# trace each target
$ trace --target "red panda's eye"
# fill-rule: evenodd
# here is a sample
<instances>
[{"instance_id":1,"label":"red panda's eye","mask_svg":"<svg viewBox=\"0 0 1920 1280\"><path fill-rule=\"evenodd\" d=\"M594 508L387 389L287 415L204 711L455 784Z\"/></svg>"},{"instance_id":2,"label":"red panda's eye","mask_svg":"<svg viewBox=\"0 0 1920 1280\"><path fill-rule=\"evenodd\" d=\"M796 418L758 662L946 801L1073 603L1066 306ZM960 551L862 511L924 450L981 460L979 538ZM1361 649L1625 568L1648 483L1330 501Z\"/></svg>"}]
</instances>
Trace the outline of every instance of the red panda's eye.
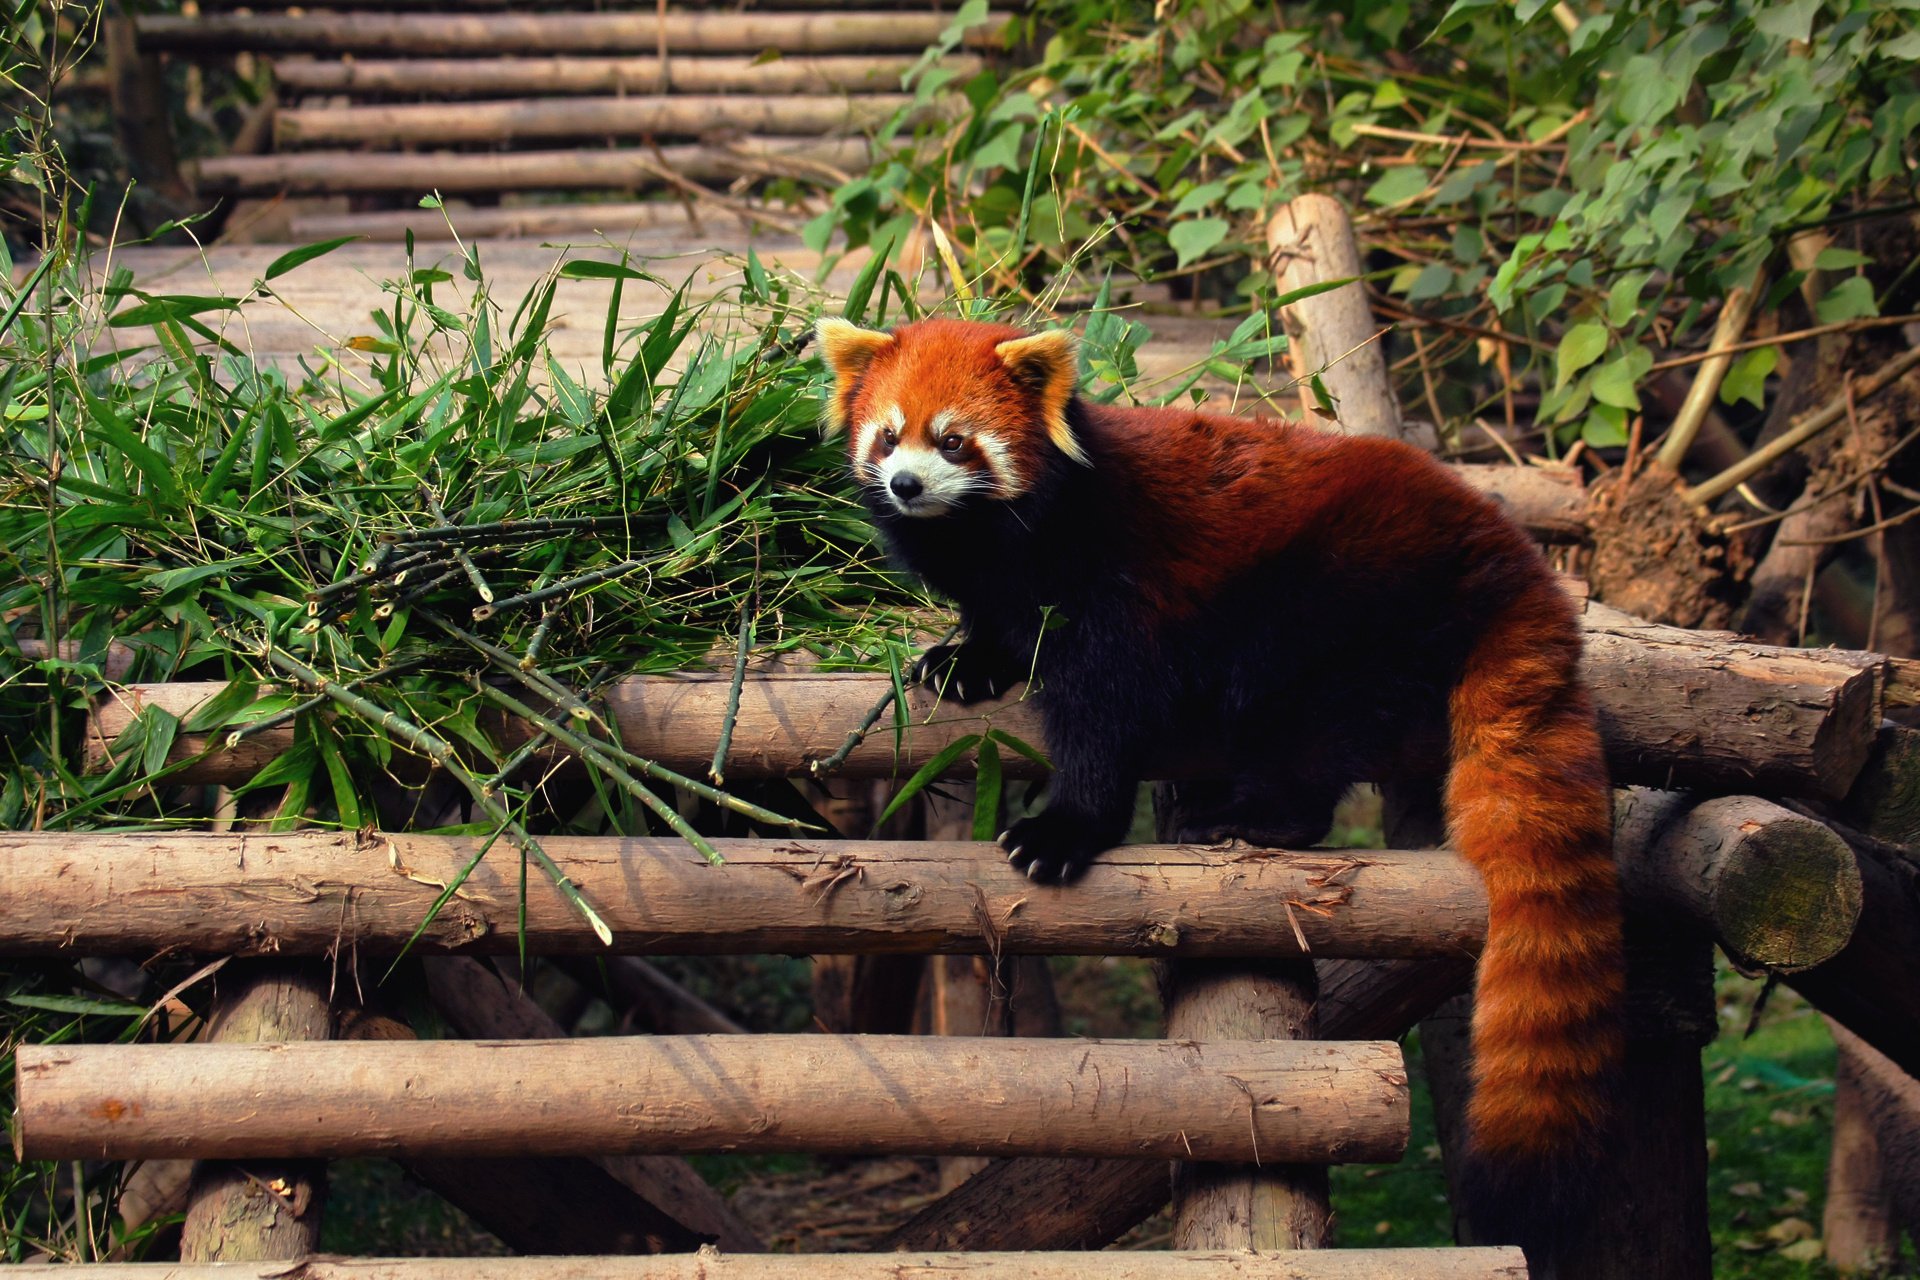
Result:
<instances>
[{"instance_id":1,"label":"red panda's eye","mask_svg":"<svg viewBox=\"0 0 1920 1280\"><path fill-rule=\"evenodd\" d=\"M882 434L882 438L886 446L891 448L898 444L898 432L894 429L890 427L883 430Z\"/></svg>"},{"instance_id":2,"label":"red panda's eye","mask_svg":"<svg viewBox=\"0 0 1920 1280\"><path fill-rule=\"evenodd\" d=\"M956 453L963 447L964 438L957 434L949 434L941 440L941 448L948 453Z\"/></svg>"}]
</instances>

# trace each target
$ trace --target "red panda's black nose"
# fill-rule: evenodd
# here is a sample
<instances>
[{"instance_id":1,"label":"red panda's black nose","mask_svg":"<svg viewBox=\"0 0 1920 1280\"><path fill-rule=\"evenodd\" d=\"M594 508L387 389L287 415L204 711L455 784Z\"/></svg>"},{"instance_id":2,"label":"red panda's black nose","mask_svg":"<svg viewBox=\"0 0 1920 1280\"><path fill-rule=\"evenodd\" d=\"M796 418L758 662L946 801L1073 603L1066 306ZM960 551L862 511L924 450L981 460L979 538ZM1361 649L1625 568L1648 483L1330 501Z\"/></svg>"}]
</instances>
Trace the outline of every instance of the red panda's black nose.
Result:
<instances>
[{"instance_id":1,"label":"red panda's black nose","mask_svg":"<svg viewBox=\"0 0 1920 1280\"><path fill-rule=\"evenodd\" d=\"M902 472L893 475L889 486L894 495L903 501L910 501L920 495L924 489L923 483L911 473Z\"/></svg>"}]
</instances>

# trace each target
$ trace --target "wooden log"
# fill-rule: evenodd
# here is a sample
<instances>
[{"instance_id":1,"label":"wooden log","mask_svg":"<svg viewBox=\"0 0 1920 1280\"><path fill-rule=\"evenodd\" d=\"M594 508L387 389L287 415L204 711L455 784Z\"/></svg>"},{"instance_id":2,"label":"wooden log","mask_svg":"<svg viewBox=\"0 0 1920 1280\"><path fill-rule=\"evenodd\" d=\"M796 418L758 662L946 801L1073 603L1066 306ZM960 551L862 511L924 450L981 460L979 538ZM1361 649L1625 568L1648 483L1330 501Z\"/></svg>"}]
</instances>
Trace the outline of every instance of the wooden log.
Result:
<instances>
[{"instance_id":1,"label":"wooden log","mask_svg":"<svg viewBox=\"0 0 1920 1280\"><path fill-rule=\"evenodd\" d=\"M1262 1250L1319 1249L1327 1246L1332 1228L1325 1166L1281 1164L1268 1160L1255 1167L1178 1161L1173 1168L1173 1246L1178 1249L1225 1248ZM1294 960L1257 967L1244 962L1182 961L1169 965L1166 998L1168 1036L1176 1040L1229 1038L1253 1041L1304 1041L1316 1038L1315 985L1312 961Z\"/></svg>"},{"instance_id":2,"label":"wooden log","mask_svg":"<svg viewBox=\"0 0 1920 1280\"><path fill-rule=\"evenodd\" d=\"M411 153L313 152L214 157L194 163L192 183L203 194L253 195L355 192L448 193L529 189L638 189L660 184L662 171L697 183L800 173L823 177L864 165L869 148L860 140L771 139L744 136L724 146L680 145L655 148L467 153L449 152Z\"/></svg>"},{"instance_id":3,"label":"wooden log","mask_svg":"<svg viewBox=\"0 0 1920 1280\"><path fill-rule=\"evenodd\" d=\"M510 1258L308 1259L298 1269L299 1280L814 1280L1107 1280L1527 1280L1528 1270L1518 1249L1403 1249L1257 1254L1229 1251L1180 1252L1016 1253L922 1253L907 1258L893 1255L766 1255L738 1257L714 1253L646 1258ZM106 1264L88 1269L89 1280L285 1280L287 1268L153 1264Z\"/></svg>"},{"instance_id":4,"label":"wooden log","mask_svg":"<svg viewBox=\"0 0 1920 1280\"><path fill-rule=\"evenodd\" d=\"M1594 694L1615 782L1836 797L1846 794L1868 757L1881 716L1884 660L1875 654L1754 646L1722 633L1699 633L1645 623L1594 603L1586 609L1583 675ZM757 676L745 684L728 769L730 778L773 777L797 773L839 744L889 685L886 675L796 674ZM608 688L609 705L628 747L681 772L700 774L707 766L725 714L729 676L715 672L627 679ZM1038 711L1020 695L970 708L939 704L929 692L909 692L909 728L899 737L884 731L872 734L850 756L841 773L849 777L905 777L957 738L993 726L1044 747ZM97 704L88 737L88 767L102 768L109 744L142 705L154 704L183 717L225 687L214 683L129 686ZM217 751L174 777L180 782L241 781L290 745L291 729L249 736L236 751ZM1204 775L1220 762L1194 757L1148 762L1153 776ZM182 733L176 740L169 761L184 761L208 748L207 736ZM1002 753L1010 776L1034 777L1038 769L1017 753ZM525 726L502 725L501 736L508 748L525 739ZM967 776L974 763L963 756L953 772Z\"/></svg>"},{"instance_id":5,"label":"wooden log","mask_svg":"<svg viewBox=\"0 0 1920 1280\"><path fill-rule=\"evenodd\" d=\"M1340 278L1355 282L1281 308L1279 318L1289 337L1288 365L1295 378L1303 381L1300 390L1303 417L1321 422L1312 388L1304 381L1317 375L1333 401L1340 429L1352 433L1400 438L1403 429L1379 338L1385 328L1374 319L1358 278L1364 274L1350 218L1338 198L1313 192L1293 199L1272 216L1267 228L1268 263L1280 293Z\"/></svg>"},{"instance_id":6,"label":"wooden log","mask_svg":"<svg viewBox=\"0 0 1920 1280\"><path fill-rule=\"evenodd\" d=\"M381 146L466 144L666 136L695 138L738 132L768 135L820 135L869 132L914 101L906 94L880 94L850 98L774 94L743 96L677 93L659 96L621 96L469 102L325 106L281 109L275 117L274 143L282 147L369 144Z\"/></svg>"},{"instance_id":7,"label":"wooden log","mask_svg":"<svg viewBox=\"0 0 1920 1280\"><path fill-rule=\"evenodd\" d=\"M1645 622L1595 603L1583 615L1585 642L1581 673L1595 700L1614 781L1839 798L1846 793L1868 758L1881 714L1885 660L1878 655L1842 651L1780 648L1748 643L1728 633L1689 631Z\"/></svg>"},{"instance_id":8,"label":"wooden log","mask_svg":"<svg viewBox=\"0 0 1920 1280\"><path fill-rule=\"evenodd\" d=\"M276 1151L261 1148L244 1160L199 1160L193 1169L180 1246L183 1262L286 1260L304 1257L318 1249L326 1183L326 1167L318 1162L278 1159ZM328 974L322 967L267 960L248 963L222 974L215 1008L206 1029L207 1047L277 1047L296 1042L324 1042L332 1032Z\"/></svg>"},{"instance_id":9,"label":"wooden log","mask_svg":"<svg viewBox=\"0 0 1920 1280\"><path fill-rule=\"evenodd\" d=\"M762 1035L477 1042L21 1046L18 1058L19 1145L23 1158L302 1157L389 1154L417 1157L598 1155L712 1151L844 1154L1054 1154L1254 1161L1393 1161L1404 1150L1408 1123L1406 1078L1398 1047L1386 1041L1328 1044Z\"/></svg>"},{"instance_id":10,"label":"wooden log","mask_svg":"<svg viewBox=\"0 0 1920 1280\"><path fill-rule=\"evenodd\" d=\"M1897 845L1920 846L1920 730L1886 724L1880 728L1869 759L1838 812L1849 825L1866 834Z\"/></svg>"},{"instance_id":11,"label":"wooden log","mask_svg":"<svg viewBox=\"0 0 1920 1280\"><path fill-rule=\"evenodd\" d=\"M603 1177L625 1189L646 1208L617 1228L636 1232L641 1240L656 1239L661 1246L648 1252L675 1251L711 1241L729 1252L764 1253L765 1245L724 1199L691 1165L676 1155L593 1155L590 1170L570 1169L564 1157L540 1163L583 1191L598 1185ZM565 1031L518 988L510 988L477 960L441 956L426 961L428 990L438 1009L465 1038L480 1040L565 1038ZM511 1206L496 1190L461 1193L483 1195L497 1218L504 1214L523 1233L538 1232L564 1238L566 1233L555 1229L552 1218ZM588 1230L565 1249L536 1239L515 1247L532 1252L618 1252L611 1243L590 1245L599 1235ZM461 1161L447 1161L456 1177Z\"/></svg>"},{"instance_id":12,"label":"wooden log","mask_svg":"<svg viewBox=\"0 0 1920 1280\"><path fill-rule=\"evenodd\" d=\"M786 53L871 53L884 50L919 51L936 42L951 20L945 14L920 12L758 13L749 21L730 13L670 11L662 14L643 13L458 15L454 14L361 14L346 22L327 15L195 16L146 15L135 19L142 50L211 57L241 52L412 55L588 54L655 53L664 46L675 54L725 53L753 55L771 47ZM973 49L993 46L993 32L1007 21L1004 13L971 30L964 43Z\"/></svg>"},{"instance_id":13,"label":"wooden log","mask_svg":"<svg viewBox=\"0 0 1920 1280\"><path fill-rule=\"evenodd\" d=\"M671 85L658 57L599 57L575 55L548 57L279 60L273 64L274 78L284 91L331 95L417 95L433 99L492 98L599 93L661 93L820 94L897 92L915 57L874 55L780 57L764 62L748 57L671 57ZM936 64L961 82L977 74L984 64L977 56L955 55Z\"/></svg>"},{"instance_id":14,"label":"wooden log","mask_svg":"<svg viewBox=\"0 0 1920 1280\"><path fill-rule=\"evenodd\" d=\"M1801 994L1910 1073L1920 1073L1920 983L1890 980L1888 975L1905 974L1920 951L1920 864L1906 849L1836 825L1855 852L1862 879L1862 903L1859 921L1847 946L1830 961L1785 979Z\"/></svg>"},{"instance_id":15,"label":"wooden log","mask_svg":"<svg viewBox=\"0 0 1920 1280\"><path fill-rule=\"evenodd\" d=\"M1831 1146L1822 1229L1826 1260L1842 1274L1882 1274L1897 1255L1899 1230L1894 1226L1888 1150L1895 1143L1920 1144L1920 1101L1908 1096L1903 1107L1900 1093L1914 1090L1914 1079L1831 1019L1827 1020L1837 1046ZM1894 1096L1873 1087L1874 1077L1883 1070ZM1910 1200L1908 1223L1920 1223ZM1909 1195L1920 1188L1910 1183L1915 1170L1909 1167ZM1903 1154L1902 1159L1911 1167L1912 1158Z\"/></svg>"},{"instance_id":16,"label":"wooden log","mask_svg":"<svg viewBox=\"0 0 1920 1280\"><path fill-rule=\"evenodd\" d=\"M1575 469L1555 466L1520 466L1481 464L1455 464L1456 474L1478 491L1498 503L1508 515L1542 542L1553 544L1585 542L1588 533L1587 500L1581 476Z\"/></svg>"},{"instance_id":17,"label":"wooden log","mask_svg":"<svg viewBox=\"0 0 1920 1280\"><path fill-rule=\"evenodd\" d=\"M1850 940L1861 910L1861 876L1853 851L1831 827L1756 797L1721 797L1702 801L1691 795L1634 788L1615 794L1615 847L1627 896L1675 909L1708 933L1739 965L1788 973L1813 967L1836 956Z\"/></svg>"},{"instance_id":18,"label":"wooden log","mask_svg":"<svg viewBox=\"0 0 1920 1280\"><path fill-rule=\"evenodd\" d=\"M1101 1249L1164 1207L1170 1194L1168 1171L1162 1162L1026 1157L999 1160L870 1245L877 1251L944 1249ZM1473 966L1469 958L1457 956L1434 961L1319 961L1319 1032L1329 1039L1397 1038L1435 1006L1472 982Z\"/></svg>"},{"instance_id":19,"label":"wooden log","mask_svg":"<svg viewBox=\"0 0 1920 1280\"><path fill-rule=\"evenodd\" d=\"M716 1233L701 1233L664 1210L645 1194L660 1188L649 1181L620 1177L622 1161L635 1166L648 1159L685 1165L668 1157L611 1157L599 1161L575 1156L535 1160L512 1158L422 1159L405 1162L404 1168L415 1179L463 1211L515 1251L530 1254L649 1254L690 1251L716 1239ZM362 1013L342 1039L408 1041L416 1038L410 1026L376 1013ZM749 1229L739 1224L740 1243L728 1247L753 1252L763 1251ZM703 1181L698 1184L726 1218L733 1215Z\"/></svg>"},{"instance_id":20,"label":"wooden log","mask_svg":"<svg viewBox=\"0 0 1920 1280\"><path fill-rule=\"evenodd\" d=\"M617 952L671 954L849 953L1084 954L1263 956L1299 954L1301 938L1315 956L1471 955L1483 936L1485 907L1480 879L1462 859L1445 852L1280 851L1132 845L1108 851L1071 890L1037 890L988 843L715 840L727 864L716 868L676 839L549 838L542 845L607 922ZM12 954L108 954L175 949L230 954L327 954L350 945L365 954L394 954L420 929L434 901L482 847L479 838L312 832L216 835L176 832L0 833L0 947ZM414 945L425 952L513 953L521 903L519 865L505 848L481 862ZM525 946L541 953L598 951L598 941L557 893L536 879L526 892Z\"/></svg>"},{"instance_id":21,"label":"wooden log","mask_svg":"<svg viewBox=\"0 0 1920 1280\"><path fill-rule=\"evenodd\" d=\"M449 241L457 235L472 238L531 238L605 234L617 243L654 233L662 236L676 232L734 236L741 224L752 224L751 214L701 206L695 215L678 201L659 199L648 201L525 205L439 210L406 209L358 213L294 213L290 220L290 237L298 242L356 236L370 242L403 243L410 232L417 241Z\"/></svg>"}]
</instances>

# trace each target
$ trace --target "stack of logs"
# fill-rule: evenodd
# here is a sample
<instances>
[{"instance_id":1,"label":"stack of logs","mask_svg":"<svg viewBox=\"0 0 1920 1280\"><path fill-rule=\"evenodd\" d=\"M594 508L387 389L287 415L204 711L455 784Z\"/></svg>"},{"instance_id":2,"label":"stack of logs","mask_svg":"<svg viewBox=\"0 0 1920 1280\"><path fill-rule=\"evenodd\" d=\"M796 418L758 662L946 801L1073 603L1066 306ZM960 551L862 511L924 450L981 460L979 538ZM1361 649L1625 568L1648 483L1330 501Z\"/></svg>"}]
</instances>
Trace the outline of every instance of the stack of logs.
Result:
<instances>
[{"instance_id":1,"label":"stack of logs","mask_svg":"<svg viewBox=\"0 0 1920 1280\"><path fill-rule=\"evenodd\" d=\"M480 845L472 839L380 834L98 834L6 836L0 844L0 907L9 955L192 954L332 959L340 980L303 967L237 989L274 992L270 1016L231 1001L200 1044L22 1048L20 1138L28 1157L198 1158L203 1189L241 1160L249 1185L297 1185L303 1160L367 1153L395 1155L521 1247L670 1250L708 1239L737 1250L753 1242L674 1157L698 1150L952 1153L994 1160L882 1242L911 1250L1078 1249L1107 1242L1167 1201L1166 1160L1211 1161L1178 1178L1187 1248L1324 1240L1325 1221L1299 1225L1300 1196L1245 1199L1297 1165L1395 1158L1406 1138L1406 1089L1393 1037L1464 985L1485 921L1477 877L1450 852L1277 852L1146 846L1115 851L1069 892L1033 890L988 845L721 841L727 864L714 868L673 840L553 839L544 844L612 928L616 954L756 953L1154 956L1177 961L1169 1042L699 1036L535 1044L420 1043L358 1024L353 1042L249 1044L328 1035L327 990L352 985L344 970L397 952ZM1907 731L1880 727L1887 706L1912 699L1912 672L1871 654L1774 649L1643 624L1590 606L1587 663L1618 779L1723 793L1747 787L1795 800L1622 791L1618 849L1634 901L1751 966L1778 972L1898 1064L1920 1067L1920 995L1883 977L1920 931L1905 848L1808 817L1812 805L1886 832L1919 776ZM851 674L754 677L745 686L728 772L736 778L789 776L832 749L886 679ZM676 769L704 767L728 696L726 679L696 675L631 679L615 687L609 706L630 746ZM414 947L446 957L515 953L518 880L511 867L482 862ZM1016 701L961 713L917 696L903 740L866 743L847 759L849 776L888 777L984 722L1039 740L1029 705ZM1314 1044L1248 1046L1288 1035L1286 1009L1249 1028L1244 998L1214 999L1221 985L1257 981L1247 962L1292 956L1319 970ZM441 959L434 983L452 1024L476 1036L551 1036L558 1028L486 1011L508 997L469 960ZM290 743L268 731L227 752L189 734L174 744L182 781L239 783ZM1656 1222L1702 1186L1704 1148L1679 1163L1642 1152L1634 1210ZM216 685L132 685L99 706L91 733L101 753L141 705L189 713ZM560 899L536 886L527 903L525 946L536 955L598 949ZM594 1232L542 1230L527 1217L566 1224L567 1179L623 1188L635 1212ZM1447 1261L1402 1250L1365 1261L1369 1275L1506 1275L1511 1256L1467 1250ZM1244 1259L1237 1274L1348 1275L1349 1254L1266 1272ZM1664 1066L1668 1083L1690 1071L1698 1115L1698 1038ZM1044 1260L1026 1254L1007 1274L1046 1275ZM1606 1260L1561 1275L1627 1275Z\"/></svg>"},{"instance_id":2,"label":"stack of logs","mask_svg":"<svg viewBox=\"0 0 1920 1280\"><path fill-rule=\"evenodd\" d=\"M121 18L109 44L122 142L163 186L170 155L156 81L159 57L270 59L274 93L231 154L199 161L184 182L205 194L496 193L520 190L632 190L783 176L833 184L866 166L868 134L916 104L902 77L943 34L951 15L879 4L874 11L844 12L799 2L747 12L642 8L632 12L514 12L476 0L420 5L351 0L308 1L298 12L212 13ZM945 57L934 75L966 78L982 66L976 52ZM967 48L985 48L998 21L970 34Z\"/></svg>"}]
</instances>

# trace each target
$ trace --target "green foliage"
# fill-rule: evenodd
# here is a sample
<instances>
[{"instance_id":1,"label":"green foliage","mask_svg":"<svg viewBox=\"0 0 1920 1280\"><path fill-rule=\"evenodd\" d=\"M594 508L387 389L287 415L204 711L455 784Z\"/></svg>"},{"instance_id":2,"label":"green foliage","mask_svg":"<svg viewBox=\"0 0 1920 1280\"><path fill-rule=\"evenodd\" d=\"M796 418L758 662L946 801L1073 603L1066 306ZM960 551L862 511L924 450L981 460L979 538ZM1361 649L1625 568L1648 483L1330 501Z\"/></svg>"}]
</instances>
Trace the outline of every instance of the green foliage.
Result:
<instances>
[{"instance_id":1,"label":"green foliage","mask_svg":"<svg viewBox=\"0 0 1920 1280\"><path fill-rule=\"evenodd\" d=\"M901 133L891 161L842 189L810 231L819 245L838 227L851 245L897 238L918 220L937 219L996 287L1050 288L1067 302L1093 291L1081 274L1121 269L1142 280L1176 280L1226 306L1271 307L1270 284L1258 261L1265 214L1304 191L1329 191L1345 197L1375 253L1371 286L1442 318L1504 332L1542 384L1541 415L1565 442L1619 443L1658 348L1687 336L1700 313L1755 276L1793 233L1913 200L1915 127L1920 124L1920 9L1868 0L1637 0L1597 7L1477 0L1273 6L1246 0L1184 0L1157 6L1042 0L1017 25L1035 44L960 86L960 114ZM1821 263L1833 278L1818 318L1826 323L1875 315L1879 304L1856 255ZM1766 376L1758 359L1743 368L1733 396L1759 402ZM1083 262L1080 247L1100 239L1099 258Z\"/></svg>"}]
</instances>

